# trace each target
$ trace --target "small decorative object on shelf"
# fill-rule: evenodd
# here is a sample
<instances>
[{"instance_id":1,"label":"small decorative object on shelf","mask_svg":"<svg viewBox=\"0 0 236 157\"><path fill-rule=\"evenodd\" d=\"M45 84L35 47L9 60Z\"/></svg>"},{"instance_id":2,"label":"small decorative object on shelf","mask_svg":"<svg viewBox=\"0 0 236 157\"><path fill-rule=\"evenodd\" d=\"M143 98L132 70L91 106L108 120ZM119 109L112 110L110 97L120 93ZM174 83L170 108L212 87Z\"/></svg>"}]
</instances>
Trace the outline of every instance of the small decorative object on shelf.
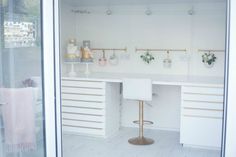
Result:
<instances>
[{"instance_id":1,"label":"small decorative object on shelf","mask_svg":"<svg viewBox=\"0 0 236 157\"><path fill-rule=\"evenodd\" d=\"M204 53L202 56L202 61L207 68L212 68L213 67L215 62L217 58L214 53L208 52L209 53Z\"/></svg>"},{"instance_id":2,"label":"small decorative object on shelf","mask_svg":"<svg viewBox=\"0 0 236 157\"><path fill-rule=\"evenodd\" d=\"M167 51L167 59L166 57L163 61L163 64L164 68L171 68L172 64L172 60L171 60L169 55L169 51Z\"/></svg>"},{"instance_id":3,"label":"small decorative object on shelf","mask_svg":"<svg viewBox=\"0 0 236 157\"><path fill-rule=\"evenodd\" d=\"M148 53L150 52L148 50L145 54L140 56L144 62L148 64L153 60L155 59L152 54Z\"/></svg>"},{"instance_id":4,"label":"small decorative object on shelf","mask_svg":"<svg viewBox=\"0 0 236 157\"><path fill-rule=\"evenodd\" d=\"M76 40L74 39L70 39L66 50L67 50L64 56L64 60L66 64L70 64L70 72L67 74L72 77L72 76L76 76L75 67L74 69L74 64L75 64L79 63L81 59L80 56L79 52L78 47L76 44Z\"/></svg>"},{"instance_id":5,"label":"small decorative object on shelf","mask_svg":"<svg viewBox=\"0 0 236 157\"><path fill-rule=\"evenodd\" d=\"M89 65L90 64L94 63L93 62L93 58L92 53L90 47L90 41L86 41L88 40L84 41L83 42L83 47L81 47L81 55L82 53L81 63L86 64L85 74L88 75L90 74Z\"/></svg>"}]
</instances>

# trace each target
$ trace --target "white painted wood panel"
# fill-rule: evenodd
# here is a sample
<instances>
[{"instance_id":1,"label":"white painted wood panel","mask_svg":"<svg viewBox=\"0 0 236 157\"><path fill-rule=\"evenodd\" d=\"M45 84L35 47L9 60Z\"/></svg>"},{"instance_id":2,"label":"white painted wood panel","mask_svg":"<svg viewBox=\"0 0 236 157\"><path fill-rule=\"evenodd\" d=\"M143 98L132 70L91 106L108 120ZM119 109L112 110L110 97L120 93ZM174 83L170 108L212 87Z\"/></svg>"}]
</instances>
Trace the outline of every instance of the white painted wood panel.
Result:
<instances>
[{"instance_id":1,"label":"white painted wood panel","mask_svg":"<svg viewBox=\"0 0 236 157\"><path fill-rule=\"evenodd\" d=\"M62 93L62 99L67 100L71 100L86 101L91 101L100 102L104 102L105 100L105 96L88 95L72 94L68 93L70 94L68 94Z\"/></svg>"},{"instance_id":2,"label":"white painted wood panel","mask_svg":"<svg viewBox=\"0 0 236 157\"><path fill-rule=\"evenodd\" d=\"M105 89L91 88L85 88L69 87L63 87L61 91L63 93L79 94L83 94L96 95L105 95Z\"/></svg>"},{"instance_id":3,"label":"white painted wood panel","mask_svg":"<svg viewBox=\"0 0 236 157\"><path fill-rule=\"evenodd\" d=\"M203 118L195 117L184 117L182 116L181 120L182 122L180 136L180 142L184 144L191 145L207 147L218 147L218 149L221 145L221 141L222 123L222 119Z\"/></svg>"},{"instance_id":4,"label":"white painted wood panel","mask_svg":"<svg viewBox=\"0 0 236 157\"><path fill-rule=\"evenodd\" d=\"M104 115L105 111L102 109L92 109L84 108L68 107L64 107L63 105L62 110L62 112L67 113L76 113L81 114L96 115Z\"/></svg>"},{"instance_id":5,"label":"white painted wood panel","mask_svg":"<svg viewBox=\"0 0 236 157\"><path fill-rule=\"evenodd\" d=\"M100 88L104 89L105 88L105 84L104 82L90 81L81 81L70 79L72 80L67 79L67 80L62 79L62 83L61 81L62 87L79 87L94 88Z\"/></svg>"},{"instance_id":6,"label":"white painted wood panel","mask_svg":"<svg viewBox=\"0 0 236 157\"><path fill-rule=\"evenodd\" d=\"M199 94L214 95L218 95L223 96L224 90L223 92L223 88L206 87L192 86L184 86L182 87L183 93L187 93L191 94L192 93Z\"/></svg>"},{"instance_id":7,"label":"white painted wood panel","mask_svg":"<svg viewBox=\"0 0 236 157\"><path fill-rule=\"evenodd\" d=\"M66 119L79 120L95 121L99 122L103 122L105 121L105 117L103 116L86 115L82 114L77 114L63 113L62 116L62 118Z\"/></svg>"},{"instance_id":8,"label":"white painted wood panel","mask_svg":"<svg viewBox=\"0 0 236 157\"><path fill-rule=\"evenodd\" d=\"M63 106L74 107L78 107L93 108L98 108L103 109L105 105L105 103L103 102L96 102L82 101L66 100L62 100L62 102Z\"/></svg>"},{"instance_id":9,"label":"white painted wood panel","mask_svg":"<svg viewBox=\"0 0 236 157\"><path fill-rule=\"evenodd\" d=\"M187 94L185 93L182 95L182 99L185 100L195 101L206 102L214 102L223 103L223 96L212 95L196 94Z\"/></svg>"}]
</instances>

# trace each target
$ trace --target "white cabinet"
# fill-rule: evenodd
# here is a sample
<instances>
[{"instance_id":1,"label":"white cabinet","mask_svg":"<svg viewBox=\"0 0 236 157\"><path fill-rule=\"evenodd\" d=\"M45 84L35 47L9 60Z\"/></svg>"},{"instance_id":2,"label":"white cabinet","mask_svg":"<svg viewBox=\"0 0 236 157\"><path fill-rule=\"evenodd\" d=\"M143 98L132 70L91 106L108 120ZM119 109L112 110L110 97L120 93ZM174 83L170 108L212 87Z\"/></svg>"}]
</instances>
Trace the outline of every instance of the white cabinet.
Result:
<instances>
[{"instance_id":1,"label":"white cabinet","mask_svg":"<svg viewBox=\"0 0 236 157\"><path fill-rule=\"evenodd\" d=\"M94 136L99 136L106 137L111 135L118 131L119 127L119 109L120 101L119 84L112 83L112 84L101 81L81 80L74 78L70 78L62 77L62 117L63 131L66 132L76 134L84 134Z\"/></svg>"},{"instance_id":2,"label":"white cabinet","mask_svg":"<svg viewBox=\"0 0 236 157\"><path fill-rule=\"evenodd\" d=\"M182 86L182 93L181 116L180 140L180 142L185 145L188 145L204 147L210 147L221 148L221 141L223 110L223 87L211 87L189 86Z\"/></svg>"}]
</instances>

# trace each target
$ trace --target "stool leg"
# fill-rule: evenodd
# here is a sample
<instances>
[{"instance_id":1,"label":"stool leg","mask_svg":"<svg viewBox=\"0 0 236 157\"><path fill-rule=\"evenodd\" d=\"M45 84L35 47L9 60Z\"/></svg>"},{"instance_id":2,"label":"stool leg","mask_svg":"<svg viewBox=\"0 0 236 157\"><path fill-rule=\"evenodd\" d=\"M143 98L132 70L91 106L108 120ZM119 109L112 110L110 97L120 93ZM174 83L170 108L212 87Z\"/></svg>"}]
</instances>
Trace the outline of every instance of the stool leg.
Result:
<instances>
[{"instance_id":1,"label":"stool leg","mask_svg":"<svg viewBox=\"0 0 236 157\"><path fill-rule=\"evenodd\" d=\"M132 138L127 141L131 144L138 145L149 145L154 143L154 140L144 137L143 133L144 135L144 107L143 103L144 103L143 101L139 101L139 137Z\"/></svg>"},{"instance_id":2,"label":"stool leg","mask_svg":"<svg viewBox=\"0 0 236 157\"><path fill-rule=\"evenodd\" d=\"M144 132L143 127L143 120L144 120L143 116L144 118L143 113L143 101L139 101L139 137L142 138L143 138L143 130Z\"/></svg>"}]
</instances>

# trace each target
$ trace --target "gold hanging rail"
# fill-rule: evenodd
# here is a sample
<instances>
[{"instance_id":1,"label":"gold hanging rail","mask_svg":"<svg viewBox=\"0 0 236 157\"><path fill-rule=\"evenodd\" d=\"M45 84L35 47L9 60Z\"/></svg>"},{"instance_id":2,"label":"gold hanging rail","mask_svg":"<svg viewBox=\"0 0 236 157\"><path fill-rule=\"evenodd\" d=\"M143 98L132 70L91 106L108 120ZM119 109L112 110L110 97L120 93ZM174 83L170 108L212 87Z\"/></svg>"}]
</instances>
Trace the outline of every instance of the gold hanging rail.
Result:
<instances>
[{"instance_id":1,"label":"gold hanging rail","mask_svg":"<svg viewBox=\"0 0 236 157\"><path fill-rule=\"evenodd\" d=\"M166 52L175 52L173 51L178 52L187 52L187 50L185 49L149 49L137 48L136 47L135 52L145 51L152 52L150 51L155 52L163 52L161 51Z\"/></svg>"},{"instance_id":2,"label":"gold hanging rail","mask_svg":"<svg viewBox=\"0 0 236 157\"><path fill-rule=\"evenodd\" d=\"M221 50L207 49L198 49L198 52L225 52L225 50Z\"/></svg>"},{"instance_id":3,"label":"gold hanging rail","mask_svg":"<svg viewBox=\"0 0 236 157\"><path fill-rule=\"evenodd\" d=\"M120 48L93 48L90 50L95 51L122 51L127 52L127 48L122 48L124 49Z\"/></svg>"}]
</instances>

